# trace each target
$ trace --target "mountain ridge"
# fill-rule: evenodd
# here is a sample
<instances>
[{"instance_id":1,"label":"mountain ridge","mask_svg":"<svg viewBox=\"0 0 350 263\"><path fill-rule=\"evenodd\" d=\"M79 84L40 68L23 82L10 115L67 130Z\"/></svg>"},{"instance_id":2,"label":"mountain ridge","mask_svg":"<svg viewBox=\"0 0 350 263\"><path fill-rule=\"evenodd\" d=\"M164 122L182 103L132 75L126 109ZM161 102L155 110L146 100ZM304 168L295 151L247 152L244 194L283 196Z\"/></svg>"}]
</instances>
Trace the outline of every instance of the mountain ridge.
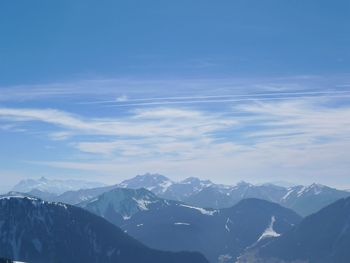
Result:
<instances>
[{"instance_id":1,"label":"mountain ridge","mask_svg":"<svg viewBox=\"0 0 350 263\"><path fill-rule=\"evenodd\" d=\"M253 247L241 256L237 263L253 263L257 262L266 263L272 262L277 263L307 262L310 263L345 263L349 262L350 254L349 248L350 244L350 197L343 198L322 209L318 212L307 217L285 234L277 238L262 246Z\"/></svg>"},{"instance_id":2,"label":"mountain ridge","mask_svg":"<svg viewBox=\"0 0 350 263\"><path fill-rule=\"evenodd\" d=\"M249 199L243 200L234 207L217 210L195 207L179 201L171 201L160 198L146 189L128 189L118 188L104 194L98 199L86 204L80 205L89 211L103 217L115 225L119 226L132 236L150 246L157 249L173 251L189 250L202 252L211 262L220 262L218 258L228 254L231 258L236 257L243 249L257 241L271 223L272 217L276 221L274 225L277 232L284 233L300 220L299 216L292 211L277 204L257 199ZM143 206L138 210L139 200L143 204L148 202L148 206ZM124 211L134 211L125 217Z\"/></svg>"},{"instance_id":3,"label":"mountain ridge","mask_svg":"<svg viewBox=\"0 0 350 263\"><path fill-rule=\"evenodd\" d=\"M34 263L53 262L92 262L99 263L118 262L133 263L144 262L161 263L170 262L174 263L187 262L207 263L206 259L198 253L186 252L174 253L155 250L147 247L138 241L130 237L117 227L103 219L80 208L61 203L47 202L36 198L14 194L0 196L0 228L2 235L0 242L0 257Z\"/></svg>"}]
</instances>

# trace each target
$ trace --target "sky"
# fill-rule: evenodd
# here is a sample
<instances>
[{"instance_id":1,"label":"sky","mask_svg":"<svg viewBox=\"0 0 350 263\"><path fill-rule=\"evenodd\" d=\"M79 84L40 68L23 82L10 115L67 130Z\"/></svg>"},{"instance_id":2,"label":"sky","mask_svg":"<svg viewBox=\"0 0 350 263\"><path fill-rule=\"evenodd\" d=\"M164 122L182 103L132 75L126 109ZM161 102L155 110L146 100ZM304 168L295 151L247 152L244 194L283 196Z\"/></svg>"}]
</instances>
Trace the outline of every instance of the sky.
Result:
<instances>
[{"instance_id":1,"label":"sky","mask_svg":"<svg viewBox=\"0 0 350 263\"><path fill-rule=\"evenodd\" d=\"M195 176L219 183L232 184L242 180L255 183L286 181L301 184L321 183L340 188L350 188L350 26L350 2L346 0L329 1L323 0L295 1L285 0L159 1L84 0L37 1L4 0L0 4L0 168L1 191L7 190L19 180L27 178L83 179L113 184L135 175L149 172L163 174L174 180Z\"/></svg>"}]
</instances>

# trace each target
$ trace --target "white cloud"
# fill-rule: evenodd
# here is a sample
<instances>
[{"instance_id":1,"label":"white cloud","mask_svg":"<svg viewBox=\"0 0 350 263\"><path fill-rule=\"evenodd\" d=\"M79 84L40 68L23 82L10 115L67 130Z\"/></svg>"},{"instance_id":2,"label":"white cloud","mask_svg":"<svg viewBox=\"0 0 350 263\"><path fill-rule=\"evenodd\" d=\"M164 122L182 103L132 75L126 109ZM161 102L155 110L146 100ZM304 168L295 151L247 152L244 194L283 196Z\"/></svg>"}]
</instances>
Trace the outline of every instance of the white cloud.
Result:
<instances>
[{"instance_id":1,"label":"white cloud","mask_svg":"<svg viewBox=\"0 0 350 263\"><path fill-rule=\"evenodd\" d=\"M130 115L117 118L100 119L92 118L85 118L62 111L50 109L24 109L0 108L0 116L6 120L12 122L20 122L37 121L56 126L60 129L60 131L50 132L49 137L54 140L64 140L72 137L87 136L88 135L93 137L88 141L73 142L73 145L78 149L83 152L109 155L114 153L119 156L140 157L145 157L150 158L157 155L186 156L193 154L198 153L200 149L208 149L214 145L218 147L225 144L216 142L212 133L219 132L237 125L237 122L222 114L198 111L187 109L165 108L143 109L134 110ZM108 136L102 138L99 136Z\"/></svg>"},{"instance_id":2,"label":"white cloud","mask_svg":"<svg viewBox=\"0 0 350 263\"><path fill-rule=\"evenodd\" d=\"M0 108L0 117L3 129L11 130L15 127L24 127L28 130L35 129L26 122L40 122L51 128L42 130L53 140L59 140L78 150L77 156L69 156L70 161L52 162L40 162L51 167L108 173L112 177L117 171L127 176L148 171L160 172L175 176L183 176L194 175L206 177L214 177L220 182L232 183L242 179L256 181L260 178L275 180L331 182L334 174L340 183L344 181L350 168L349 156L350 142L350 118L349 91L342 90L333 94L331 90L312 90L303 91L303 86L295 88L294 92L288 93L289 88L279 84L273 85L264 85L258 88L267 91L260 94L241 94L246 86L235 89L231 81L222 81L215 87L215 81L208 83L202 81L199 85L198 93L193 93L196 88L193 82L183 87L177 82L170 87L178 85L182 87L178 94L157 93L152 90L144 96L132 96L145 83L129 82L135 89L124 95L119 89L110 94L110 89L90 98L94 104L88 105L99 111L99 107L124 105L131 108L120 109L110 108L118 112L110 118L99 118L80 115L54 109ZM53 96L55 92L61 96L72 95L58 88L50 92L38 92L38 96ZM157 91L170 82L147 83L147 85L155 84ZM79 153L87 154L87 161L79 161ZM194 87L190 93L185 90L192 85ZM74 89L76 94L82 94L82 90ZM210 92L202 92L210 86ZM215 107L207 106L215 101ZM119 115L119 109L124 111Z\"/></svg>"},{"instance_id":3,"label":"white cloud","mask_svg":"<svg viewBox=\"0 0 350 263\"><path fill-rule=\"evenodd\" d=\"M247 135L257 137L269 140L273 139L277 137L286 135L290 138L309 138L310 142L320 143L319 140L323 139L342 140L349 139L350 129L350 109L349 105L335 107L331 104L327 105L326 100L315 99L317 100L295 100L283 102L267 103L262 103L239 106L240 110L251 114L254 116L247 120L251 123L246 123L246 125L253 124L258 124L262 127L257 131L252 131Z\"/></svg>"}]
</instances>

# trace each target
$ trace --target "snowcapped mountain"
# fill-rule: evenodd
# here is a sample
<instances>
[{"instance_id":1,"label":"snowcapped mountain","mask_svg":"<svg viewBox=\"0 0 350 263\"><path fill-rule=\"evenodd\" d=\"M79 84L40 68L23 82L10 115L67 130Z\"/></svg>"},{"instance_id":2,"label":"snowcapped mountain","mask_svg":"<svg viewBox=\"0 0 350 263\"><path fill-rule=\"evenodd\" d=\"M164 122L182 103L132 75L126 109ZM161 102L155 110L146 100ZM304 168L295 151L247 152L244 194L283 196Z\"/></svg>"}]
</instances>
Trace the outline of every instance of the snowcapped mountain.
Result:
<instances>
[{"instance_id":1,"label":"snowcapped mountain","mask_svg":"<svg viewBox=\"0 0 350 263\"><path fill-rule=\"evenodd\" d=\"M148 174L141 175L137 175L136 177L126 180L125 180L118 185L119 187L124 188L137 189L144 188L150 191L151 191L157 195L160 195L164 193L173 183L170 179L162 175L158 174L152 174L146 173Z\"/></svg>"},{"instance_id":2,"label":"snowcapped mountain","mask_svg":"<svg viewBox=\"0 0 350 263\"><path fill-rule=\"evenodd\" d=\"M238 261L238 263L256 263L254 262L268 263L272 262L277 263L294 263L298 262L319 263L348 263L350 258L350 227L350 198L341 199L304 219L290 231L278 238L271 240L266 244L253 247L246 252ZM318 186L314 186L316 192Z\"/></svg>"},{"instance_id":3,"label":"snowcapped mountain","mask_svg":"<svg viewBox=\"0 0 350 263\"><path fill-rule=\"evenodd\" d=\"M203 207L209 207L218 208L229 207L246 198L257 198L277 203L288 208L292 209L301 215L306 216L318 211L322 208L339 199L345 197L350 196L350 192L339 190L318 184L313 184L309 186L296 186L288 188L277 186L272 184L254 185L242 182L234 186L227 186L213 185L202 190L184 200L186 202L193 205Z\"/></svg>"},{"instance_id":4,"label":"snowcapped mountain","mask_svg":"<svg viewBox=\"0 0 350 263\"><path fill-rule=\"evenodd\" d=\"M104 263L115 262L136 263L143 262L162 263L166 262L177 263L183 262L190 263L207 263L206 259L198 253L183 252L179 253L163 252L148 248L127 235L121 230L100 217L94 215L80 208L60 203L47 202L39 199L20 194L13 193L9 195L0 196L0 257L36 263L53 262L85 262Z\"/></svg>"},{"instance_id":5,"label":"snowcapped mountain","mask_svg":"<svg viewBox=\"0 0 350 263\"><path fill-rule=\"evenodd\" d=\"M131 218L132 216L141 211L153 210L157 210L170 205L174 202L158 198L154 193L147 190L143 188L139 189L116 188L112 190L104 193L96 198L81 203L79 206L84 208L115 223L116 225L120 225L123 221Z\"/></svg>"},{"instance_id":6,"label":"snowcapped mountain","mask_svg":"<svg viewBox=\"0 0 350 263\"><path fill-rule=\"evenodd\" d=\"M174 200L183 200L192 195L213 184L213 183L208 180L201 180L197 178L191 177L179 182L174 182L162 175L156 174L145 174L143 175L139 175L133 178L124 181L116 185L91 188L87 188L67 191L59 195L45 191L41 191L36 188L30 191L29 193L42 199L50 201L63 202L69 204L77 204L96 197L112 189L117 188L139 189L144 188L152 192L161 197Z\"/></svg>"},{"instance_id":7,"label":"snowcapped mountain","mask_svg":"<svg viewBox=\"0 0 350 263\"><path fill-rule=\"evenodd\" d=\"M182 181L170 185L164 193L160 195L161 197L180 201L186 200L189 196L191 196L212 185L214 184L211 181L207 180L201 180L198 178L192 177L190 177Z\"/></svg>"},{"instance_id":8,"label":"snowcapped mountain","mask_svg":"<svg viewBox=\"0 0 350 263\"><path fill-rule=\"evenodd\" d=\"M105 186L104 184L96 182L91 182L76 180L53 180L43 177L37 180L31 179L21 181L13 187L12 191L23 192L30 192L34 190L45 192L53 194L61 194L64 192L72 190L84 189Z\"/></svg>"},{"instance_id":9,"label":"snowcapped mountain","mask_svg":"<svg viewBox=\"0 0 350 263\"><path fill-rule=\"evenodd\" d=\"M332 188L322 185L315 183L309 186L298 186L292 187L287 189L287 193L284 195L280 201L280 204L290 208L302 215L306 216L318 211L322 208L336 201L336 200L350 196L349 192L336 189Z\"/></svg>"},{"instance_id":10,"label":"snowcapped mountain","mask_svg":"<svg viewBox=\"0 0 350 263\"><path fill-rule=\"evenodd\" d=\"M278 203L281 198L283 197L286 192L286 188L270 184L256 185L244 182L239 182L236 186L217 185L213 185L204 189L198 193L194 194L185 200L188 203L199 206L204 207L209 207L220 208L229 207L235 204L244 199L249 198L256 198Z\"/></svg>"},{"instance_id":11,"label":"snowcapped mountain","mask_svg":"<svg viewBox=\"0 0 350 263\"><path fill-rule=\"evenodd\" d=\"M135 189L144 188L154 193L160 197L175 200L181 201L198 192L214 184L211 181L207 180L201 180L194 177L190 177L184 180L179 182L175 182L166 177L162 175L156 174L149 174L139 175L131 179L124 181L118 185L118 187Z\"/></svg>"},{"instance_id":12,"label":"snowcapped mountain","mask_svg":"<svg viewBox=\"0 0 350 263\"><path fill-rule=\"evenodd\" d=\"M50 201L62 202L74 205L94 198L106 192L116 188L122 188L137 189L144 188L151 191L159 197L171 200L182 201L194 206L203 207L209 207L214 209L231 207L240 201L247 198L256 198L274 202L291 209L303 216L309 215L337 200L344 197L350 196L350 192L332 188L318 184L314 184L307 186L298 186L286 187L275 185L270 183L258 185L254 185L246 182L240 182L234 186L215 184L208 180L203 180L193 177L191 177L179 182L175 182L164 176L159 174L144 174L124 181L113 186L91 187L80 185L83 189L67 191L61 194L56 194L64 189L62 185L69 184L70 181L61 181L57 185L54 181L43 178L39 180L35 184L28 180L29 184L23 182L13 189L29 189L23 185L30 185L35 188L28 192L32 195ZM69 185L70 189L78 186Z\"/></svg>"},{"instance_id":13,"label":"snowcapped mountain","mask_svg":"<svg viewBox=\"0 0 350 263\"><path fill-rule=\"evenodd\" d=\"M187 250L202 252L212 263L221 262L226 257L234 258L247 247L258 241L267 229L272 229L278 233L283 233L300 221L300 217L292 211L275 204L266 201L254 199L248 199L241 202L232 208L216 210L212 209L205 209L188 205L182 202L165 200L158 197L153 193L145 189L134 190L126 189L115 189L102 195L95 200L81 205L90 211L105 218L112 223L123 228L127 233L151 247L164 250L177 251Z\"/></svg>"}]
</instances>

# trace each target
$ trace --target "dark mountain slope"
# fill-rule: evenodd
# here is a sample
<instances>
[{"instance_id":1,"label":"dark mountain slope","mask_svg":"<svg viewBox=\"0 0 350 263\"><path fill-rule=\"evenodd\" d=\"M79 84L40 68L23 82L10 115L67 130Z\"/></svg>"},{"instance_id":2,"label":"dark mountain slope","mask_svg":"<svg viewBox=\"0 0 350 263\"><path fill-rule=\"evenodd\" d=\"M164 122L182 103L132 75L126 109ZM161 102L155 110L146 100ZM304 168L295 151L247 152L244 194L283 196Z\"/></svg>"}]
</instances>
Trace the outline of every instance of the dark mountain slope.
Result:
<instances>
[{"instance_id":1,"label":"dark mountain slope","mask_svg":"<svg viewBox=\"0 0 350 263\"><path fill-rule=\"evenodd\" d=\"M131 218L135 214L141 211L153 210L157 210L163 207L171 205L176 203L175 201L165 200L158 197L153 193L143 188L141 189L136 189L116 188L112 190L107 192L91 200L78 204L78 206L82 207L91 212L98 215L103 217L116 225L123 225L125 221Z\"/></svg>"},{"instance_id":2,"label":"dark mountain slope","mask_svg":"<svg viewBox=\"0 0 350 263\"><path fill-rule=\"evenodd\" d=\"M300 222L300 217L292 211L273 203L257 199L250 199L244 200L232 208L216 210L193 207L180 202L166 200L159 198L145 189L134 190L130 189L115 189L84 205L86 209L103 217L127 231L127 233L151 247L164 250L177 251L187 250L201 252L212 262L224 262L225 258L233 260L246 248L272 233L265 233L271 224L272 232L276 235L283 233L292 228L292 225Z\"/></svg>"},{"instance_id":3,"label":"dark mountain slope","mask_svg":"<svg viewBox=\"0 0 350 263\"><path fill-rule=\"evenodd\" d=\"M198 251L202 253L212 262L225 262L225 259L233 260L246 248L252 245L260 239L271 224L273 230L276 235L283 233L291 229L292 225L300 222L300 217L293 212L278 205L266 201L255 199L245 199L232 208L217 210L214 212L207 210L199 210L197 208L179 205L166 207L162 209L154 211L152 210L137 214L125 223L122 227L131 235L152 247L165 250L178 251L185 250Z\"/></svg>"},{"instance_id":4,"label":"dark mountain slope","mask_svg":"<svg viewBox=\"0 0 350 263\"><path fill-rule=\"evenodd\" d=\"M298 225L281 237L274 240L263 246L258 247L246 253L239 262L298 262L321 263L350 263L350 198L346 199L342 199L332 204L318 212L306 218Z\"/></svg>"},{"instance_id":5,"label":"dark mountain slope","mask_svg":"<svg viewBox=\"0 0 350 263\"><path fill-rule=\"evenodd\" d=\"M127 235L123 231L101 218L79 208L59 203L50 203L34 198L19 195L15 196L0 196L0 257L35 263L52 262L66 262L122 263L144 262L149 263L180 263L207 262L204 257L196 253L183 252L179 253L163 252L150 249Z\"/></svg>"}]
</instances>

